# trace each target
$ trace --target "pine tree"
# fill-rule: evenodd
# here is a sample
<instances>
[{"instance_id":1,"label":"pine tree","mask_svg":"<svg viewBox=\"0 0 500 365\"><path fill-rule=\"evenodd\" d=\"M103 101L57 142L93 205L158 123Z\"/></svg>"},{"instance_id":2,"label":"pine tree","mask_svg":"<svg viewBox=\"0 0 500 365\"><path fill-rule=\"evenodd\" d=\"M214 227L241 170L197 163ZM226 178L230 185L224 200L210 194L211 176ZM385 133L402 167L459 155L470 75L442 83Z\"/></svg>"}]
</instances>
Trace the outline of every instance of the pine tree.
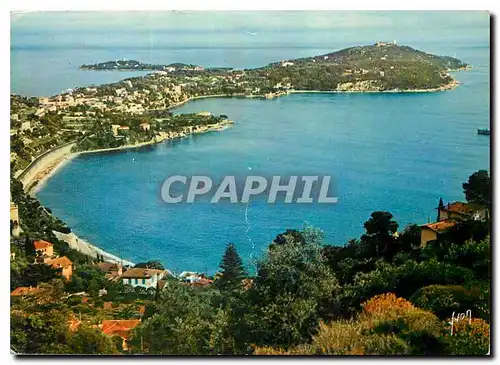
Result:
<instances>
[{"instance_id":1,"label":"pine tree","mask_svg":"<svg viewBox=\"0 0 500 365\"><path fill-rule=\"evenodd\" d=\"M216 280L216 285L221 292L225 292L232 291L240 289L242 285L242 281L246 275L242 260L238 253L233 243L229 243L221 260L220 267L222 270L222 274L219 279Z\"/></svg>"},{"instance_id":2,"label":"pine tree","mask_svg":"<svg viewBox=\"0 0 500 365\"><path fill-rule=\"evenodd\" d=\"M436 221L440 221L441 219L441 212L444 208L444 205L443 200L444 199L440 198L437 210L438 210L437 217Z\"/></svg>"},{"instance_id":3,"label":"pine tree","mask_svg":"<svg viewBox=\"0 0 500 365\"><path fill-rule=\"evenodd\" d=\"M24 250L26 255L29 259L30 260L34 259L36 256L36 250L35 250L33 241L31 240L29 236L27 236L24 243Z\"/></svg>"}]
</instances>

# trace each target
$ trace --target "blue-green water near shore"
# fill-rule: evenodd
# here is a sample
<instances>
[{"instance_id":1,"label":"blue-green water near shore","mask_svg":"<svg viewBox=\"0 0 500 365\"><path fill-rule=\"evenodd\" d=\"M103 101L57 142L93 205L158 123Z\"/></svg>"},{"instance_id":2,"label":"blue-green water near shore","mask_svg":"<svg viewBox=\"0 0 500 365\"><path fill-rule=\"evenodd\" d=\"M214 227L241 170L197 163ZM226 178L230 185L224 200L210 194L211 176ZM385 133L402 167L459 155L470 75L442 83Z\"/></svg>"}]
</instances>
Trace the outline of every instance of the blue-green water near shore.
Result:
<instances>
[{"instance_id":1,"label":"blue-green water near shore","mask_svg":"<svg viewBox=\"0 0 500 365\"><path fill-rule=\"evenodd\" d=\"M322 229L328 243L341 244L363 233L363 223L374 210L389 210L402 227L411 222L423 223L435 218L435 207L440 197L446 200L463 199L461 185L473 171L490 168L490 139L476 134L476 129L489 127L489 38L484 26L466 24L461 28L449 28L444 24L437 38L385 29L376 35L383 39L393 39L392 34L399 34L398 41L434 53L453 55L476 66L469 71L453 74L463 84L455 90L437 93L385 94L295 94L271 100L224 98L196 100L179 107L176 112L208 111L227 115L237 123L227 130L162 143L155 146L135 150L80 156L63 166L37 193L40 200L82 237L114 254L135 262L157 258L172 270L216 271L227 242L234 242L247 265L253 256L259 256L275 236L287 228L300 228L305 221ZM258 47L241 42L223 47L227 35L211 34L218 43L211 48L189 47L159 48L158 53L121 44L106 49L87 45L33 46L40 35L13 31L13 39L18 40L12 49L12 91L27 94L50 94L81 83L99 83L122 78L117 74L105 73L85 74L70 67L80 60L95 62L125 56L146 61L184 62L242 67L253 67L273 61L282 53L284 59L331 51L351 44L368 43L373 34L367 28L342 39L331 36L337 43L310 37L285 39L288 48ZM257 199L249 204L192 204L168 205L160 199L160 186L168 176L175 174L220 176L225 175L245 175L250 173L271 175L312 174L332 175L336 179L339 202L334 205L266 204ZM47 64L58 54L59 73L51 68L48 76L36 72L36 68ZM279 36L264 41L264 46L280 40ZM44 84L44 77L50 77L53 82ZM30 59L37 59L36 67L31 65ZM202 36L190 34L191 40Z\"/></svg>"},{"instance_id":2,"label":"blue-green water near shore","mask_svg":"<svg viewBox=\"0 0 500 365\"><path fill-rule=\"evenodd\" d=\"M374 210L390 210L401 225L413 222L423 223L435 216L434 208L440 196L447 200L462 199L461 184L475 170L489 167L489 139L475 134L477 129L488 125L487 102L474 93L475 84L467 81L479 78L480 69L459 75L465 84L451 92L413 94L308 94L292 95L274 100L226 99L209 99L194 101L180 108L178 112L208 111L228 115L237 122L234 127L223 131L168 142L152 147L125 152L80 156L62 168L39 193L40 199L80 234L103 248L132 261L159 259L174 270L188 269L213 272L217 266L226 244L234 241L247 263L252 255L258 256L274 236L287 228L300 228L305 220L325 231L327 243L340 244L363 233L363 223ZM260 200L248 204L211 204L204 202L193 204L167 205L160 198L161 183L169 176L178 174L219 176L248 174L248 166L252 169L251 174L300 175L319 173L336 177L339 203L334 205L265 204Z\"/></svg>"}]
</instances>

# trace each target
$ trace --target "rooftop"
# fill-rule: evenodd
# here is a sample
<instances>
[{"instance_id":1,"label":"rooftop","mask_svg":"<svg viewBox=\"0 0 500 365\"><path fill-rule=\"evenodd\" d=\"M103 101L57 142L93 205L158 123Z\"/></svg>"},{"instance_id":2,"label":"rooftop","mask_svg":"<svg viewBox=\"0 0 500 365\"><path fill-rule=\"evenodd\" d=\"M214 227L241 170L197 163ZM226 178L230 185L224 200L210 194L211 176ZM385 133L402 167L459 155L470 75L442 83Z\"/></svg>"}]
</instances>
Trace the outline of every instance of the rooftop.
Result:
<instances>
[{"instance_id":1,"label":"rooftop","mask_svg":"<svg viewBox=\"0 0 500 365\"><path fill-rule=\"evenodd\" d=\"M119 268L119 264L106 262L102 262L97 265L100 270L105 273L112 271L118 271L120 267Z\"/></svg>"},{"instance_id":2,"label":"rooftop","mask_svg":"<svg viewBox=\"0 0 500 365\"><path fill-rule=\"evenodd\" d=\"M72 265L72 261L68 258L65 256L57 258L47 261L47 263L53 268L57 268L55 269L67 267Z\"/></svg>"},{"instance_id":3,"label":"rooftop","mask_svg":"<svg viewBox=\"0 0 500 365\"><path fill-rule=\"evenodd\" d=\"M121 277L122 278L150 278L156 274L159 275L165 272L165 270L161 270L144 268L135 268L135 267L125 271Z\"/></svg>"},{"instance_id":4,"label":"rooftop","mask_svg":"<svg viewBox=\"0 0 500 365\"><path fill-rule=\"evenodd\" d=\"M53 246L53 244L49 242L42 240L37 240L39 241L35 241L34 244L35 250L38 250L47 248Z\"/></svg>"},{"instance_id":5,"label":"rooftop","mask_svg":"<svg viewBox=\"0 0 500 365\"><path fill-rule=\"evenodd\" d=\"M18 287L13 291L11 292L11 296L16 296L33 295L38 293L43 289L36 287Z\"/></svg>"},{"instance_id":6,"label":"rooftop","mask_svg":"<svg viewBox=\"0 0 500 365\"><path fill-rule=\"evenodd\" d=\"M421 226L432 230L438 233L444 232L452 227L456 224L456 222L451 220L445 220L443 221L425 224Z\"/></svg>"},{"instance_id":7,"label":"rooftop","mask_svg":"<svg viewBox=\"0 0 500 365\"><path fill-rule=\"evenodd\" d=\"M468 203L465 203L457 201L457 202L450 203L444 206L443 210L456 213L463 214L470 214L478 210L479 207Z\"/></svg>"},{"instance_id":8,"label":"rooftop","mask_svg":"<svg viewBox=\"0 0 500 365\"><path fill-rule=\"evenodd\" d=\"M103 320L101 327L103 333L109 336L118 335L122 337L128 337L128 332L134 329L138 325L139 325L141 321L137 319L132 320Z\"/></svg>"}]
</instances>

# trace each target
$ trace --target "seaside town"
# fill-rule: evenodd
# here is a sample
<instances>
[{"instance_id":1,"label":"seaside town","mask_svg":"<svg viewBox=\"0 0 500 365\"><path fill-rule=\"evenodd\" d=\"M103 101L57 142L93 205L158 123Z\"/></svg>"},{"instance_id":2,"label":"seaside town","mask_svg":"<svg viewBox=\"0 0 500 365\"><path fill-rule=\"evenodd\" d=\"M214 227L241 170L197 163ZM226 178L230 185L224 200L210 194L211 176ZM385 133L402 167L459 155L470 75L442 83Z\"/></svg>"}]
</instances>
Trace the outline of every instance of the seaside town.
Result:
<instances>
[{"instance_id":1,"label":"seaside town","mask_svg":"<svg viewBox=\"0 0 500 365\"><path fill-rule=\"evenodd\" d=\"M126 79L116 83L89 87L77 87L51 97L29 98L11 94L11 169L17 179L23 173L29 164L44 153L57 147L72 143L69 151L88 151L148 144L184 136L188 134L223 129L232 123L226 116L213 116L206 112L196 115L179 115L169 110L195 98L228 96L273 98L295 92L326 92L437 91L456 87L457 83L449 74L450 70L466 69L468 65L454 58L431 55L406 46L398 46L395 42L378 42L371 46L349 48L326 55L275 63L262 68L245 70L215 68L211 69L191 65L173 64L145 76ZM102 64L81 66L91 72L102 69L108 70L110 66L108 62ZM154 65L144 65L134 60L133 68L152 69ZM117 67L132 67L130 63L116 61Z\"/></svg>"},{"instance_id":2,"label":"seaside town","mask_svg":"<svg viewBox=\"0 0 500 365\"><path fill-rule=\"evenodd\" d=\"M289 229L277 235L260 258L256 272L250 274L233 244L228 242L216 275L187 271L176 273L151 256L150 261L133 263L110 254L80 238L35 197L36 188L65 161L77 154L139 147L192 134L220 131L234 124L228 116L209 113L177 114L172 108L198 97L233 96L272 98L296 91L387 91L444 90L457 85L447 71L467 67L455 58L434 56L400 45L394 41L343 50L327 55L280 62L255 70L207 69L190 64L148 65L136 62L108 63L81 66L89 71L136 68L154 70L151 74L101 86L79 87L51 97L31 98L11 94L11 197L10 202L11 350L17 354L289 355L486 355L490 347L491 181L488 171L480 170L463 179L464 201L437 202L434 221L400 227L389 211L374 211L364 224L365 233L341 246L326 243L320 229L306 225L301 230ZM310 76L321 71L321 80ZM413 71L425 70L419 78Z\"/></svg>"}]
</instances>

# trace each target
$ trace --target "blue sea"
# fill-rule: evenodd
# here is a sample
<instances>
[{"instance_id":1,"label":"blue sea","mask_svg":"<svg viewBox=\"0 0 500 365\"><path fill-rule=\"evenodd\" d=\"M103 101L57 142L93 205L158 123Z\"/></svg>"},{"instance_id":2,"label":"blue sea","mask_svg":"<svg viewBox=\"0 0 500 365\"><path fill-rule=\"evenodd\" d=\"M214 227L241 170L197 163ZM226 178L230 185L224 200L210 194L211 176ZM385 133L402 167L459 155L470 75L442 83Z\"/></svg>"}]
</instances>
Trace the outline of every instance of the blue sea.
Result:
<instances>
[{"instance_id":1,"label":"blue sea","mask_svg":"<svg viewBox=\"0 0 500 365\"><path fill-rule=\"evenodd\" d=\"M436 218L435 208L440 197L447 201L464 200L461 185L473 171L490 167L490 139L476 134L477 128L488 128L490 123L489 20L485 13L438 13L354 13L340 17L345 21L336 23L322 13L314 15L306 25L302 16L272 14L275 23L247 21L256 15L243 13L231 16L214 13L198 21L185 14L168 14L170 23L151 18L150 24L183 24L178 26L147 26L138 21L128 28L129 18L107 23L100 18L92 22L85 13L35 15L12 20L11 73L11 92L26 95L52 95L72 87L111 82L142 73L91 72L78 70L78 64L125 58L149 62L185 62L206 66L257 67L274 61L320 54L356 44L370 44L380 39L397 41L431 53L454 56L475 66L471 70L453 74L462 84L455 90L437 93L385 94L295 94L271 100L225 98L194 100L177 109L178 114L205 111L227 115L236 124L227 130L184 138L137 150L80 156L64 166L44 184L38 195L39 199L83 238L114 254L135 262L157 259L172 270L216 271L226 244L233 242L250 270L273 238L288 228L300 229L306 222L323 230L326 243L340 245L363 234L363 224L374 210L389 210L402 227L411 223L425 223ZM195 204L168 205L160 199L162 181L172 175L244 176L251 175L332 175L339 200L337 204L268 204L261 198L247 204L211 204L204 200ZM355 27L357 17L364 20Z\"/></svg>"}]
</instances>

